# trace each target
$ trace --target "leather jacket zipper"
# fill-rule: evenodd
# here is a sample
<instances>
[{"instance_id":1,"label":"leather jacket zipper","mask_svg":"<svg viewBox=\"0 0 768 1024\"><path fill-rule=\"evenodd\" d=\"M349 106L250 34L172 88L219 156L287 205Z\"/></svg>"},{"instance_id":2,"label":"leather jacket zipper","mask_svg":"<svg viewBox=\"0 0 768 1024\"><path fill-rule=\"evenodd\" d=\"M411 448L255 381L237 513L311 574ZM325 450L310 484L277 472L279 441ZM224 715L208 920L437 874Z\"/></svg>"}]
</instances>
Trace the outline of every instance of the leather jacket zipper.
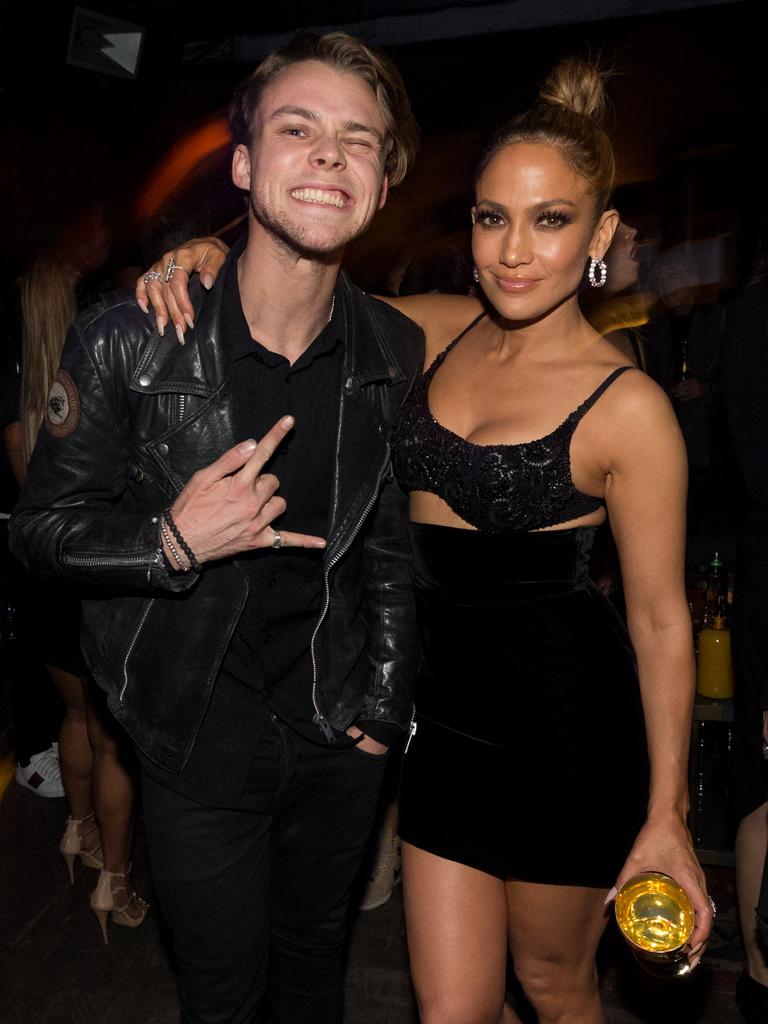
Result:
<instances>
[{"instance_id":1,"label":"leather jacket zipper","mask_svg":"<svg viewBox=\"0 0 768 1024\"><path fill-rule=\"evenodd\" d=\"M412 704L412 709L411 716L407 732L407 738L403 753L403 757L407 753L411 742L417 733L418 724L415 720L416 711L415 704Z\"/></svg>"},{"instance_id":2,"label":"leather jacket zipper","mask_svg":"<svg viewBox=\"0 0 768 1024\"><path fill-rule=\"evenodd\" d=\"M119 694L118 699L121 706L123 706L124 698L128 685L128 662L150 610L156 598L151 598L146 605L129 643L123 663L123 672L124 682Z\"/></svg>"},{"instance_id":3,"label":"leather jacket zipper","mask_svg":"<svg viewBox=\"0 0 768 1024\"><path fill-rule=\"evenodd\" d=\"M103 555L83 556L62 554L62 563L66 566L81 568L88 568L111 567L126 568L147 565L147 582L151 583L151 573L152 567L162 563L162 555L159 549L155 549L150 556L146 553L139 555Z\"/></svg>"},{"instance_id":4,"label":"leather jacket zipper","mask_svg":"<svg viewBox=\"0 0 768 1024\"><path fill-rule=\"evenodd\" d=\"M373 506L379 494L379 489L390 459L390 446L388 442L385 447L385 459L378 472L373 490L363 510L354 527L348 535L343 545L329 561L324 574L325 596L325 602L319 618L312 635L310 646L313 669L312 701L315 712L312 722L319 727L328 741L332 742L335 737L332 727L320 708L317 697L317 665L315 647L315 641L328 610L330 602L330 573L334 567L349 549Z\"/></svg>"}]
</instances>

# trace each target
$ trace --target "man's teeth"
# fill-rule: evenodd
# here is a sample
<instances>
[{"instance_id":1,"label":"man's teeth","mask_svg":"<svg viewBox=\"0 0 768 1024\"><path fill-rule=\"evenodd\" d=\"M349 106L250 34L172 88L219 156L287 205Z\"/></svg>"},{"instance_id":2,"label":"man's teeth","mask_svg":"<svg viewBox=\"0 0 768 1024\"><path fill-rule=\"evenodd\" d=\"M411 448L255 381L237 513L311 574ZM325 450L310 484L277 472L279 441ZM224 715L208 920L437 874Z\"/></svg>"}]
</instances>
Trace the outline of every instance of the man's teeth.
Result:
<instances>
[{"instance_id":1,"label":"man's teeth","mask_svg":"<svg viewBox=\"0 0 768 1024\"><path fill-rule=\"evenodd\" d=\"M341 194L337 192L329 192L317 189L306 188L308 189L296 189L291 192L292 197L303 201L335 206L341 209L345 204L345 197Z\"/></svg>"}]
</instances>

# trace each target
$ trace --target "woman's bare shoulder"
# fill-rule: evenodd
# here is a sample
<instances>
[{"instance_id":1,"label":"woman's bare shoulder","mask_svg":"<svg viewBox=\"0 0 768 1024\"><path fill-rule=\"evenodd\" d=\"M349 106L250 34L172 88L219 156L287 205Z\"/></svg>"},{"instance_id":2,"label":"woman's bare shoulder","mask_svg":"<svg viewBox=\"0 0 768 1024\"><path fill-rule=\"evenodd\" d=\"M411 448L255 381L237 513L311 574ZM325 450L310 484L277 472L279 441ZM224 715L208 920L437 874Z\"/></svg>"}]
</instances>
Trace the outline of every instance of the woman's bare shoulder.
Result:
<instances>
[{"instance_id":1,"label":"woman's bare shoulder","mask_svg":"<svg viewBox=\"0 0 768 1024\"><path fill-rule=\"evenodd\" d=\"M475 316L482 312L483 307L477 299L470 296L434 294L429 294L395 297L377 296L399 310L422 327L426 333L435 330L444 330L453 327L460 329Z\"/></svg>"},{"instance_id":2,"label":"woman's bare shoulder","mask_svg":"<svg viewBox=\"0 0 768 1024\"><path fill-rule=\"evenodd\" d=\"M641 438L643 443L654 444L662 435L679 434L678 422L670 400L665 391L642 370L629 364L622 360L618 365L629 367L613 383L601 401L604 416L612 427L608 433L613 448L633 447Z\"/></svg>"},{"instance_id":3,"label":"woman's bare shoulder","mask_svg":"<svg viewBox=\"0 0 768 1024\"><path fill-rule=\"evenodd\" d=\"M475 318L483 312L483 306L476 298L458 295L423 294L393 298L381 296L382 300L388 303L413 320L424 330L426 342L426 358L427 364L455 337Z\"/></svg>"}]
</instances>

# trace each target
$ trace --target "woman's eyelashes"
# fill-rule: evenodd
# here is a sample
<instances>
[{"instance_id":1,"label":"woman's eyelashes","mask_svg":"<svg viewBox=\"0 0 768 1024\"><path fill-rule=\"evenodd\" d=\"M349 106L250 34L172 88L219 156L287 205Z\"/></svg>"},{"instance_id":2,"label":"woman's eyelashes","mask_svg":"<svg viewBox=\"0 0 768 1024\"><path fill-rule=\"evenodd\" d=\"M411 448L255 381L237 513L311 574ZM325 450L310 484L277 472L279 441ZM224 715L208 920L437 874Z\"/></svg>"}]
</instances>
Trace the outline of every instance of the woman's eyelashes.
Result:
<instances>
[{"instance_id":1,"label":"woman's eyelashes","mask_svg":"<svg viewBox=\"0 0 768 1024\"><path fill-rule=\"evenodd\" d=\"M491 228L504 226L505 220L502 214L497 210L487 208L479 207L476 212L475 217L475 223L483 227Z\"/></svg>"},{"instance_id":2,"label":"woman's eyelashes","mask_svg":"<svg viewBox=\"0 0 768 1024\"><path fill-rule=\"evenodd\" d=\"M563 211L557 210L549 210L539 213L536 219L536 223L546 228L556 228L561 227L572 222L572 217Z\"/></svg>"},{"instance_id":3,"label":"woman's eyelashes","mask_svg":"<svg viewBox=\"0 0 768 1024\"><path fill-rule=\"evenodd\" d=\"M535 225L549 230L559 228L571 223L573 219L569 214L561 210L552 209L539 212L535 217ZM501 228L506 226L507 221L504 215L498 210L480 207L477 211L475 217L475 223L486 228Z\"/></svg>"}]
</instances>

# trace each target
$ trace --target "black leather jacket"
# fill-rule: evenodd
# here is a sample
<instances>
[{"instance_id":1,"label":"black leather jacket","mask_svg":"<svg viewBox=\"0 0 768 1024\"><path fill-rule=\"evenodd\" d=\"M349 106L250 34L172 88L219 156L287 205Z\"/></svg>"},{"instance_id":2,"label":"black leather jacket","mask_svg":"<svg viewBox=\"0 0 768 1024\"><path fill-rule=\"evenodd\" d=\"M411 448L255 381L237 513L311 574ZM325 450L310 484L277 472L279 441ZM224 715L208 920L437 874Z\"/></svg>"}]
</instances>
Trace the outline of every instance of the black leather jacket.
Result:
<instances>
[{"instance_id":1,"label":"black leather jacket","mask_svg":"<svg viewBox=\"0 0 768 1024\"><path fill-rule=\"evenodd\" d=\"M232 408L219 344L222 272L209 296L195 288L196 325L182 348L170 329L162 339L132 298L124 293L89 308L70 329L60 366L73 380L79 396L79 421L69 436L55 436L43 426L30 465L28 481L11 521L11 547L34 573L73 580L84 587L82 648L96 681L108 693L110 707L145 755L167 770L180 771L186 763L206 709L219 667L246 600L248 584L236 558L207 565L201 574L169 574L158 544L158 519L192 475L242 439L234 436ZM344 303L347 321L331 515L325 554L325 602L312 639L313 698L319 724L343 730L357 719L390 721L405 727L411 712L409 692L417 653L404 494L392 477L388 439L394 418L424 357L422 332L401 314L357 289L342 274L335 301Z\"/></svg>"}]
</instances>

